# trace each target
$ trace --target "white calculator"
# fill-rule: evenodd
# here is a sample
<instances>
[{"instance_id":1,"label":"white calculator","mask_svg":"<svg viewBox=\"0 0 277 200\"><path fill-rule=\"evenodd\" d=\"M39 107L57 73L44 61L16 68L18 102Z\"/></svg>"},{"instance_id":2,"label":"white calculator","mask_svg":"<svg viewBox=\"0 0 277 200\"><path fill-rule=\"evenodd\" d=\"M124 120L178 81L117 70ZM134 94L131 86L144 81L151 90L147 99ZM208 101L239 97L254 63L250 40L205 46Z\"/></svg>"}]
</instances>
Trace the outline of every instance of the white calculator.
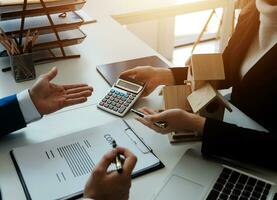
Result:
<instances>
[{"instance_id":1,"label":"white calculator","mask_svg":"<svg viewBox=\"0 0 277 200\"><path fill-rule=\"evenodd\" d=\"M144 89L145 84L137 81L133 79L124 80L119 78L115 84L114 84L109 92L102 100L97 106L99 108L103 110L118 116L123 117L132 107L137 100L138 100Z\"/></svg>"}]
</instances>

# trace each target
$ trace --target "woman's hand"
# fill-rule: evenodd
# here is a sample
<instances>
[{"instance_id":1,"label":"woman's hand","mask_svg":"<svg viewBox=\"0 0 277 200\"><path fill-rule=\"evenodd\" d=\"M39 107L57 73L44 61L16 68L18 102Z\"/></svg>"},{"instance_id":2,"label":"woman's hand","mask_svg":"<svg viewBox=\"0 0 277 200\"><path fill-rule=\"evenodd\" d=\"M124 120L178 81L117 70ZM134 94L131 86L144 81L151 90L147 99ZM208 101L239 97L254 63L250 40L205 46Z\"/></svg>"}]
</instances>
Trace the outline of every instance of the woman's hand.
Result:
<instances>
[{"instance_id":1,"label":"woman's hand","mask_svg":"<svg viewBox=\"0 0 277 200\"><path fill-rule=\"evenodd\" d=\"M160 85L174 85L175 81L172 73L170 69L164 68L160 68L148 66L140 66L133 69L124 72L119 76L123 79L129 77L145 83L146 84L142 97L148 96L155 89Z\"/></svg>"},{"instance_id":2,"label":"woman's hand","mask_svg":"<svg viewBox=\"0 0 277 200\"><path fill-rule=\"evenodd\" d=\"M139 117L137 118L136 119L145 125L159 133L166 134L172 132L191 131L195 131L199 133L200 134L202 134L205 122L205 118L185 111L181 109L172 109L161 112L160 113L148 108L144 107L138 110L142 112L146 115L145 116L144 118ZM167 126L166 128L162 129L154 124L158 122L166 122Z\"/></svg>"}]
</instances>

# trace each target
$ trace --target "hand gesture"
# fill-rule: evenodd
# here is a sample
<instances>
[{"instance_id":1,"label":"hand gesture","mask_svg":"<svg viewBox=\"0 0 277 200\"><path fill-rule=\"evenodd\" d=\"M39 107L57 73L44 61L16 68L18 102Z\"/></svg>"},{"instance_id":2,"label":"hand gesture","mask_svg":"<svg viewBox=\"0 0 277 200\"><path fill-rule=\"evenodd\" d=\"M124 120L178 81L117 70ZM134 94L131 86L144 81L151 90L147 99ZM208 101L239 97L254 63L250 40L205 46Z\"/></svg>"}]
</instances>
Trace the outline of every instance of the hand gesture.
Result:
<instances>
[{"instance_id":1,"label":"hand gesture","mask_svg":"<svg viewBox=\"0 0 277 200\"><path fill-rule=\"evenodd\" d=\"M172 109L161 112L160 113L148 108L144 107L145 108L138 109L145 114L144 118L139 117L137 118L136 119L146 126L154 130L159 133L164 134L170 133L172 132L193 131L197 131L198 133L202 133L204 126L205 122L205 118L185 111L181 109ZM162 129L154 124L158 122L166 122L167 126L166 128Z\"/></svg>"},{"instance_id":2,"label":"hand gesture","mask_svg":"<svg viewBox=\"0 0 277 200\"><path fill-rule=\"evenodd\" d=\"M85 187L84 196L86 198L91 198L97 200L127 200L129 197L129 192L131 185L131 174L137 162L137 158L128 150L124 148L118 147L117 148L106 154L95 168ZM108 167L113 163L118 153L124 156L125 158L123 166L123 170L122 173L118 173L117 171L107 172Z\"/></svg>"},{"instance_id":3,"label":"hand gesture","mask_svg":"<svg viewBox=\"0 0 277 200\"><path fill-rule=\"evenodd\" d=\"M160 68L148 66L140 66L133 69L128 70L124 72L119 76L124 79L124 77L130 77L141 82L144 82L146 85L144 90L142 94L142 97L148 96L149 94L153 92L154 89L160 85L173 85L175 81L172 73L170 69L164 68Z\"/></svg>"},{"instance_id":4,"label":"hand gesture","mask_svg":"<svg viewBox=\"0 0 277 200\"><path fill-rule=\"evenodd\" d=\"M54 79L58 73L57 68L53 68L50 72L39 77L37 81L34 85L29 92L32 100L39 113L42 115L49 114L65 107L81 103L87 101L87 97L91 96L93 89L85 84L63 85L57 85L49 82Z\"/></svg>"}]
</instances>

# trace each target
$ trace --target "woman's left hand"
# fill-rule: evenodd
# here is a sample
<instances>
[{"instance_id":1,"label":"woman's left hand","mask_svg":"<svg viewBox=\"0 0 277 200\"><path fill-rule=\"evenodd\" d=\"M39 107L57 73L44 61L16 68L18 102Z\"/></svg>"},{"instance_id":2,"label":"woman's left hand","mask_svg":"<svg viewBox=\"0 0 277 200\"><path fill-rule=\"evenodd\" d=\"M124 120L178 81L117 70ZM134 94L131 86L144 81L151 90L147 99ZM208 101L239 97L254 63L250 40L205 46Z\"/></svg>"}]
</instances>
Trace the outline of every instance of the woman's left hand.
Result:
<instances>
[{"instance_id":1,"label":"woman's left hand","mask_svg":"<svg viewBox=\"0 0 277 200\"><path fill-rule=\"evenodd\" d=\"M145 116L144 118L139 117L135 119L139 120L138 121L159 133L166 134L172 132L191 131L195 131L201 134L203 131L204 126L205 122L205 118L195 114L187 112L181 109L172 109L161 112L157 112L151 109L145 107L138 110L142 112L146 115ZM158 122L164 122L167 124L166 128L160 128L154 124Z\"/></svg>"}]
</instances>

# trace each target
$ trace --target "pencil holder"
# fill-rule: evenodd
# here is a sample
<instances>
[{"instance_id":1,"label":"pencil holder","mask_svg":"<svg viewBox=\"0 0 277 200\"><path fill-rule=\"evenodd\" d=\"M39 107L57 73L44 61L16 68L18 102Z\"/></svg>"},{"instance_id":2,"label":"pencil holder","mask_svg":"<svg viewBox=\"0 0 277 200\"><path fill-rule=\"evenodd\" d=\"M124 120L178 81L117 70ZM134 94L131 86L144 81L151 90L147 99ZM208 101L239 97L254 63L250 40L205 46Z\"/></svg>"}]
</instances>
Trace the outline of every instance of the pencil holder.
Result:
<instances>
[{"instance_id":1,"label":"pencil holder","mask_svg":"<svg viewBox=\"0 0 277 200\"><path fill-rule=\"evenodd\" d=\"M35 79L36 78L36 74L34 66L33 56L34 55L30 53L28 54L14 55L10 55L10 63L14 77L16 82L22 82Z\"/></svg>"}]
</instances>

